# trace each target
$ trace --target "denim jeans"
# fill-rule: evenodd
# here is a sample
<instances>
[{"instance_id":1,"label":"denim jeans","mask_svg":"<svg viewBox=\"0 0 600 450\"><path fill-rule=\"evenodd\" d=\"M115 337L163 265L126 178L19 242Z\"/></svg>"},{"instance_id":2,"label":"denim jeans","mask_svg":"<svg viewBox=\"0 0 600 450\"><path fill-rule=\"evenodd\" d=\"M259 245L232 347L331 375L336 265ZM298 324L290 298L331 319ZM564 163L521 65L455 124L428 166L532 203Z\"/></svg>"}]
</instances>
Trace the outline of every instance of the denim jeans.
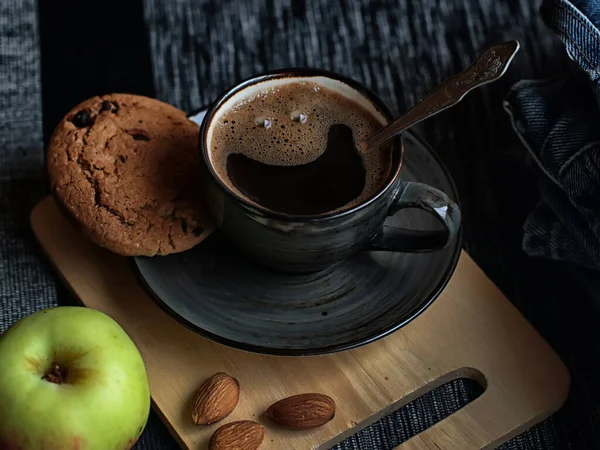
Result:
<instances>
[{"instance_id":1,"label":"denim jeans","mask_svg":"<svg viewBox=\"0 0 600 450\"><path fill-rule=\"evenodd\" d=\"M540 12L545 24L554 31L563 44L572 64L564 73L547 79L520 81L511 88L504 102L504 107L510 117L515 131L541 169L541 200L528 217L524 225L523 248L529 256L547 258L566 263L592 295L600 302L600 44L600 0L544 0Z\"/></svg>"}]
</instances>

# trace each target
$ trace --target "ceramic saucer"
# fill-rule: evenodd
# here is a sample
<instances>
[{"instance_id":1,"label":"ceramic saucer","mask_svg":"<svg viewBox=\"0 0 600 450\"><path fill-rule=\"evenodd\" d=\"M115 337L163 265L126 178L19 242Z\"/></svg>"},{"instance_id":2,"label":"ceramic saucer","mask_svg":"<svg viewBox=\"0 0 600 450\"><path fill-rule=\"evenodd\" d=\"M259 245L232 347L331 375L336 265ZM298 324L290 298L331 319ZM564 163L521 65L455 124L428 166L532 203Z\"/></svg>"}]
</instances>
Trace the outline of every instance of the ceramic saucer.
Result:
<instances>
[{"instance_id":1,"label":"ceramic saucer","mask_svg":"<svg viewBox=\"0 0 600 450\"><path fill-rule=\"evenodd\" d=\"M284 355L316 355L349 349L372 342L404 326L430 306L446 285L456 267L462 244L462 235L450 246L442 251L419 253L364 252L334 267L318 273L298 275L275 273L256 264L231 247L218 230L200 244L187 252L155 258L137 257L133 261L140 279L157 303L176 320L204 337L235 348L267 354ZM403 179L420 181L439 188L458 202L456 190L450 176L437 157L415 133L405 132L403 138L406 146L404 164L401 175ZM432 216L419 210L406 210L386 221L385 226L418 229L434 228L439 225ZM200 124L203 117L201 113L190 118Z\"/></svg>"}]
</instances>

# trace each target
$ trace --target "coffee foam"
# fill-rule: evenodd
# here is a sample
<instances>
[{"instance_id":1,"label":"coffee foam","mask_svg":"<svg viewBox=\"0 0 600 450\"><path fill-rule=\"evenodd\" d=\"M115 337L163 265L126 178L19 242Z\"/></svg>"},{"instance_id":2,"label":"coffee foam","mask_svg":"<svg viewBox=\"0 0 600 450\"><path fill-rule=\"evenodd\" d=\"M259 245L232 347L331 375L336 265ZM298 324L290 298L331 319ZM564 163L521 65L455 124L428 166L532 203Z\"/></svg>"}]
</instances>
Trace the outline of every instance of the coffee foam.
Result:
<instances>
[{"instance_id":1,"label":"coffee foam","mask_svg":"<svg viewBox=\"0 0 600 450\"><path fill-rule=\"evenodd\" d=\"M345 124L352 129L354 141L362 157L366 172L366 184L360 196L342 209L348 208L361 203L380 187L389 177L391 154L380 149L366 153L361 151L361 143L387 123L385 117L372 103L356 90L339 81L323 77L295 77L270 80L253 85L232 96L216 111L207 135L210 161L222 181L233 191L246 198L230 181L226 169L228 155L235 153L241 153L252 159L271 165L291 166L305 164L315 160L326 150L329 128L336 124Z\"/></svg>"}]
</instances>

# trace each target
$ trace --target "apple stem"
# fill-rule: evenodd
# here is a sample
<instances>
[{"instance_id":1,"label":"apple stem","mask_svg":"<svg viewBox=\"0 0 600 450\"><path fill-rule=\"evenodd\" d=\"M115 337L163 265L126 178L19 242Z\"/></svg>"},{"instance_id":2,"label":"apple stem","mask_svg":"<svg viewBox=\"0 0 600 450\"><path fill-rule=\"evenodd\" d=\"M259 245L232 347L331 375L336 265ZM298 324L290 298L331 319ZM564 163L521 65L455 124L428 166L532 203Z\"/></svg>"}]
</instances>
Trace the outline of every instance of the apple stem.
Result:
<instances>
[{"instance_id":1,"label":"apple stem","mask_svg":"<svg viewBox=\"0 0 600 450\"><path fill-rule=\"evenodd\" d=\"M50 367L43 376L42 378L47 381L58 384L61 384L65 382L67 377L67 373L66 369L61 367L57 363L52 363Z\"/></svg>"}]
</instances>

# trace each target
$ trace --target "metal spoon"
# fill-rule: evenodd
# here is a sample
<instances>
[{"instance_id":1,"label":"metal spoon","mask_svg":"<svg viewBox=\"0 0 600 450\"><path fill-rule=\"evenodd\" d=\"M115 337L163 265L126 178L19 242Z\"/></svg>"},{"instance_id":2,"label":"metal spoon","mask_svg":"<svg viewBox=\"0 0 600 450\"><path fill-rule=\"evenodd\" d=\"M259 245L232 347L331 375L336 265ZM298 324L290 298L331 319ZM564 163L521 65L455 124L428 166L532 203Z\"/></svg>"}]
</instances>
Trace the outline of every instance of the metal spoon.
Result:
<instances>
[{"instance_id":1,"label":"metal spoon","mask_svg":"<svg viewBox=\"0 0 600 450\"><path fill-rule=\"evenodd\" d=\"M380 145L397 134L418 123L454 105L464 98L467 93L476 88L492 82L498 79L504 74L520 47L519 41L513 40L489 48L479 56L473 64L463 71L449 78L401 117L383 128L367 140L367 148L371 149Z\"/></svg>"}]
</instances>

